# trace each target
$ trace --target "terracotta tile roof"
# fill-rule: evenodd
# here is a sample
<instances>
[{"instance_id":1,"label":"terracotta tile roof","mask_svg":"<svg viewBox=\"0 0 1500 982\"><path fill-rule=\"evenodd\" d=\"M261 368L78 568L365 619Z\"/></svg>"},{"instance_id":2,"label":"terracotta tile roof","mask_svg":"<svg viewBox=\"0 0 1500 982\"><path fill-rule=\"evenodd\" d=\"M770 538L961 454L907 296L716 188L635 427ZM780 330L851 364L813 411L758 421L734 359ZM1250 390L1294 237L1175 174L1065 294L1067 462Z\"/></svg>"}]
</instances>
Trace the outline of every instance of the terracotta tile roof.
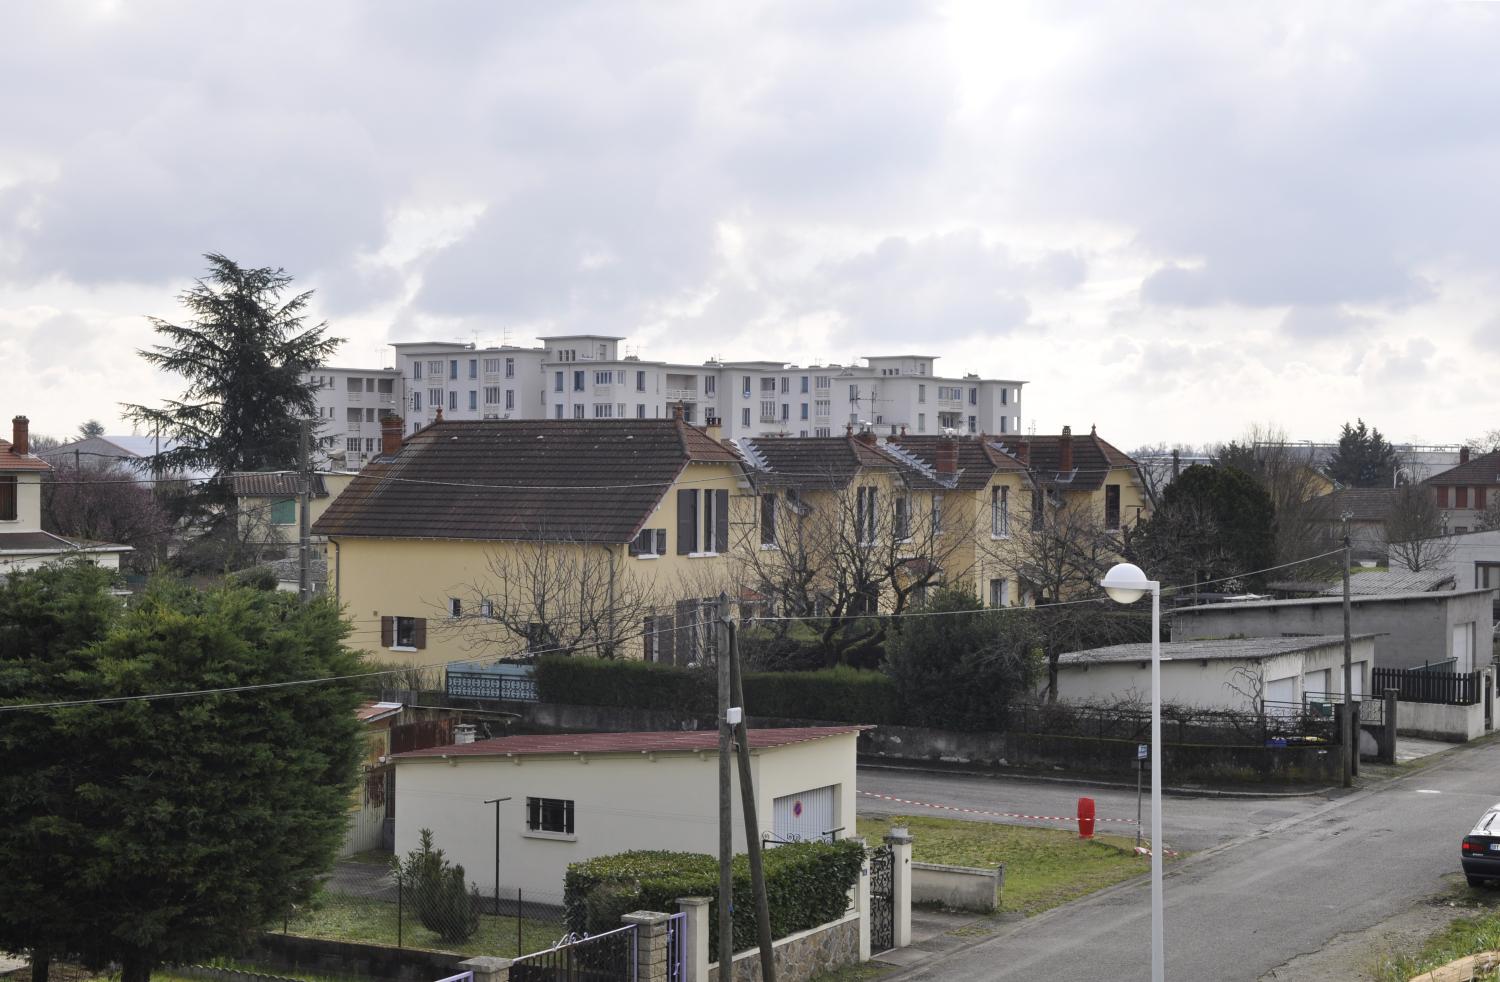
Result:
<instances>
[{"instance_id":1,"label":"terracotta tile roof","mask_svg":"<svg viewBox=\"0 0 1500 982\"><path fill-rule=\"evenodd\" d=\"M240 497L294 497L301 492L300 475L294 471L269 471L265 472L236 472L231 475L233 493ZM313 473L310 492L316 497L327 497L328 493L321 473Z\"/></svg>"},{"instance_id":2,"label":"terracotta tile roof","mask_svg":"<svg viewBox=\"0 0 1500 982\"><path fill-rule=\"evenodd\" d=\"M1467 462L1427 478L1423 483L1436 486L1469 485L1500 485L1500 451L1493 451L1472 458Z\"/></svg>"},{"instance_id":3,"label":"terracotta tile roof","mask_svg":"<svg viewBox=\"0 0 1500 982\"><path fill-rule=\"evenodd\" d=\"M867 443L853 436L834 437L766 437L744 438L732 442L743 458L752 478L764 486L783 486L809 490L833 490L845 488L862 470L871 469L896 472L914 489L942 490L952 486L940 480L925 462L903 456L901 447L891 447L881 443Z\"/></svg>"},{"instance_id":4,"label":"terracotta tile roof","mask_svg":"<svg viewBox=\"0 0 1500 982\"><path fill-rule=\"evenodd\" d=\"M496 755L589 754L718 751L718 730L652 731L641 732L521 735L420 749L393 755L397 758L443 756L492 756ZM873 727L857 725L844 726L749 729L747 735L752 749L770 749L842 735L855 734Z\"/></svg>"},{"instance_id":5,"label":"terracotta tile roof","mask_svg":"<svg viewBox=\"0 0 1500 982\"><path fill-rule=\"evenodd\" d=\"M23 456L13 452L13 444L0 438L0 473L19 472L51 471L52 467L45 461L33 454Z\"/></svg>"},{"instance_id":6,"label":"terracotta tile roof","mask_svg":"<svg viewBox=\"0 0 1500 982\"><path fill-rule=\"evenodd\" d=\"M133 551L128 546L92 540L72 540L44 531L30 532L0 532L0 552L51 553L63 553L75 551L99 552L104 551Z\"/></svg>"},{"instance_id":7,"label":"terracotta tile roof","mask_svg":"<svg viewBox=\"0 0 1500 982\"><path fill-rule=\"evenodd\" d=\"M438 421L407 438L398 454L371 462L331 504L312 528L319 535L394 538L439 538L485 540L533 540L623 543L631 539L672 484L694 463L740 463L736 454L701 431L677 420L563 420L461 421Z\"/></svg>"},{"instance_id":8,"label":"terracotta tile roof","mask_svg":"<svg viewBox=\"0 0 1500 982\"><path fill-rule=\"evenodd\" d=\"M1105 485L1110 469L1125 468L1135 471L1137 466L1134 460L1092 432L1083 435L1071 434L1073 469L1067 473L1060 471L1064 436L1060 435L1032 435L1021 437L997 438L1007 450L1015 449L1022 441L1028 445L1030 469L1037 482L1045 486L1056 486L1066 490L1096 491Z\"/></svg>"},{"instance_id":9,"label":"terracotta tile roof","mask_svg":"<svg viewBox=\"0 0 1500 982\"><path fill-rule=\"evenodd\" d=\"M957 472L956 488L962 490L975 490L984 488L996 472L1023 472L1027 469L1000 445L999 438L985 438L977 436L961 436L954 439L957 445ZM920 435L905 435L892 440L904 450L916 456L935 469L937 448L943 437Z\"/></svg>"},{"instance_id":10,"label":"terracotta tile roof","mask_svg":"<svg viewBox=\"0 0 1500 982\"><path fill-rule=\"evenodd\" d=\"M366 701L356 709L356 718L364 722L372 722L387 718L400 712L405 707L399 702L388 702Z\"/></svg>"}]
</instances>

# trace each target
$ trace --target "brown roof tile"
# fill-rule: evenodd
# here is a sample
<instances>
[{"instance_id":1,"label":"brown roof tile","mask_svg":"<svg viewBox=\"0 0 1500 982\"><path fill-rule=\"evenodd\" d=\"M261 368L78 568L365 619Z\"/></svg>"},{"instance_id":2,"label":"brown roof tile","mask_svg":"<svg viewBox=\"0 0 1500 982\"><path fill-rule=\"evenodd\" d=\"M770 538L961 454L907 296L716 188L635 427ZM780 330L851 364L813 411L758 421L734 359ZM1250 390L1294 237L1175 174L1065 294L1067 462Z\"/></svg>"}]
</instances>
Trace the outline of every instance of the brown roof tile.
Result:
<instances>
[{"instance_id":1,"label":"brown roof tile","mask_svg":"<svg viewBox=\"0 0 1500 982\"><path fill-rule=\"evenodd\" d=\"M1466 463L1461 464L1426 479L1423 483L1436 486L1474 485L1500 485L1500 451L1493 451L1473 458Z\"/></svg>"},{"instance_id":2,"label":"brown roof tile","mask_svg":"<svg viewBox=\"0 0 1500 982\"><path fill-rule=\"evenodd\" d=\"M4 473L21 471L26 472L49 471L53 468L44 460L32 454L20 455L13 452L13 444L0 438L0 473Z\"/></svg>"},{"instance_id":3,"label":"brown roof tile","mask_svg":"<svg viewBox=\"0 0 1500 982\"><path fill-rule=\"evenodd\" d=\"M628 542L684 469L695 463L739 463L738 456L699 430L676 420L571 420L459 421L440 421L408 437L397 455L370 463L329 506L313 527L315 534L341 536L570 541L608 543Z\"/></svg>"},{"instance_id":4,"label":"brown roof tile","mask_svg":"<svg viewBox=\"0 0 1500 982\"><path fill-rule=\"evenodd\" d=\"M845 488L862 470L873 469L897 473L911 488L940 490L952 487L939 479L925 462L903 454L902 447L878 443L868 443L854 436L834 437L767 437L743 438L735 442L754 478L764 485L829 490Z\"/></svg>"},{"instance_id":5,"label":"brown roof tile","mask_svg":"<svg viewBox=\"0 0 1500 982\"><path fill-rule=\"evenodd\" d=\"M1030 469L1038 483L1067 490L1094 491L1104 486L1110 470L1121 467L1135 470L1137 465L1132 459L1091 431L1087 434L1071 434L1073 470L1067 473L1060 471L1063 435L1032 435L1021 437L998 438L1007 450L1012 450L1023 441L1028 444Z\"/></svg>"},{"instance_id":6,"label":"brown roof tile","mask_svg":"<svg viewBox=\"0 0 1500 982\"><path fill-rule=\"evenodd\" d=\"M242 497L293 497L301 493L300 475L293 471L270 471L266 472L236 472L231 475L233 494ZM321 473L313 473L310 492L316 497L327 497L328 493Z\"/></svg>"},{"instance_id":7,"label":"brown roof tile","mask_svg":"<svg viewBox=\"0 0 1500 982\"><path fill-rule=\"evenodd\" d=\"M693 731L656 731L612 733L540 734L503 737L469 743L424 748L394 755L398 758L442 756L467 756L632 753L717 751L719 738L717 729ZM860 732L871 727L859 725L844 726L749 729L747 735L751 749L769 749Z\"/></svg>"},{"instance_id":8,"label":"brown roof tile","mask_svg":"<svg viewBox=\"0 0 1500 982\"><path fill-rule=\"evenodd\" d=\"M1001 448L997 438L983 438L976 436L961 436L954 438L958 449L956 487L961 490L976 490L985 487L996 472L1025 472L1025 467ZM943 436L905 435L894 440L901 448L918 457L928 466L935 468L937 448Z\"/></svg>"}]
</instances>

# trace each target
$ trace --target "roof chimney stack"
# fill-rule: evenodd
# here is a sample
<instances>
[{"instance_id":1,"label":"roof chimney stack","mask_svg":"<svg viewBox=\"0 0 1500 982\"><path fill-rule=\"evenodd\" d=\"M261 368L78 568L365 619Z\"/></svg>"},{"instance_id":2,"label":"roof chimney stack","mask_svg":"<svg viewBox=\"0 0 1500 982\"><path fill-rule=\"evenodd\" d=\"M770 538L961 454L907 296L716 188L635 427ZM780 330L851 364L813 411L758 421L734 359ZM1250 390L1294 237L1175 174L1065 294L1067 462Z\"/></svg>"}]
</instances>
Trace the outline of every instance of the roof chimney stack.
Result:
<instances>
[{"instance_id":1,"label":"roof chimney stack","mask_svg":"<svg viewBox=\"0 0 1500 982\"><path fill-rule=\"evenodd\" d=\"M874 446L878 440L872 429L866 427L855 434L855 438L862 443L867 445Z\"/></svg>"},{"instance_id":2,"label":"roof chimney stack","mask_svg":"<svg viewBox=\"0 0 1500 982\"><path fill-rule=\"evenodd\" d=\"M1024 466L1030 467L1030 449L1029 440L1022 438L1017 444L1012 455Z\"/></svg>"},{"instance_id":3,"label":"roof chimney stack","mask_svg":"<svg viewBox=\"0 0 1500 982\"><path fill-rule=\"evenodd\" d=\"M23 456L30 454L29 439L29 418L23 415L18 415L13 418L13 427L12 452Z\"/></svg>"},{"instance_id":4,"label":"roof chimney stack","mask_svg":"<svg viewBox=\"0 0 1500 982\"><path fill-rule=\"evenodd\" d=\"M938 439L934 459L934 470L941 475L953 475L957 473L958 446L956 438L946 435Z\"/></svg>"},{"instance_id":5,"label":"roof chimney stack","mask_svg":"<svg viewBox=\"0 0 1500 982\"><path fill-rule=\"evenodd\" d=\"M685 418L685 412L684 405L681 401L673 403L672 407L673 417L674 421L682 422Z\"/></svg>"},{"instance_id":6,"label":"roof chimney stack","mask_svg":"<svg viewBox=\"0 0 1500 982\"><path fill-rule=\"evenodd\" d=\"M465 745L474 743L476 738L476 725L466 723L455 725L453 731L455 745Z\"/></svg>"},{"instance_id":7,"label":"roof chimney stack","mask_svg":"<svg viewBox=\"0 0 1500 982\"><path fill-rule=\"evenodd\" d=\"M1467 446L1460 447L1459 460L1460 465L1469 463L1470 457L1470 448Z\"/></svg>"},{"instance_id":8,"label":"roof chimney stack","mask_svg":"<svg viewBox=\"0 0 1500 982\"><path fill-rule=\"evenodd\" d=\"M400 452L402 442L403 418L393 413L386 413L381 416L381 455L386 456L393 456Z\"/></svg>"},{"instance_id":9,"label":"roof chimney stack","mask_svg":"<svg viewBox=\"0 0 1500 982\"><path fill-rule=\"evenodd\" d=\"M1065 425L1062 430L1062 434L1059 446L1059 459L1058 468L1060 473L1068 473L1074 469L1073 454L1073 442L1070 426Z\"/></svg>"}]
</instances>

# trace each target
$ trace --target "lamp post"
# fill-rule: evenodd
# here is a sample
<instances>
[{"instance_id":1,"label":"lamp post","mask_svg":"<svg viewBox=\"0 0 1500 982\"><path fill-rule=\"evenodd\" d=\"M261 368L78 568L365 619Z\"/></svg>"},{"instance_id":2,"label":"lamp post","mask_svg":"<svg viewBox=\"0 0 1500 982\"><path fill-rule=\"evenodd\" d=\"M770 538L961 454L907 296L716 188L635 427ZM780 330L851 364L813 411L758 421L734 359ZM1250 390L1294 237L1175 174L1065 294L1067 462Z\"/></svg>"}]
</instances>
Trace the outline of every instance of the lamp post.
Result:
<instances>
[{"instance_id":1,"label":"lamp post","mask_svg":"<svg viewBox=\"0 0 1500 982\"><path fill-rule=\"evenodd\" d=\"M511 800L510 796L484 800L484 804L493 804L495 808L495 841L494 864L494 915L498 917L500 912L499 905L500 898L499 885L500 828L500 803ZM519 919L519 909L516 915Z\"/></svg>"},{"instance_id":2,"label":"lamp post","mask_svg":"<svg viewBox=\"0 0 1500 982\"><path fill-rule=\"evenodd\" d=\"M1163 879L1162 817L1161 810L1161 757L1160 624L1160 582L1147 579L1142 569L1132 564L1122 563L1113 566L1100 583L1112 600L1124 604L1134 603L1149 591L1152 599L1151 650L1151 797L1152 806L1151 844L1151 936L1152 982L1164 982Z\"/></svg>"}]
</instances>

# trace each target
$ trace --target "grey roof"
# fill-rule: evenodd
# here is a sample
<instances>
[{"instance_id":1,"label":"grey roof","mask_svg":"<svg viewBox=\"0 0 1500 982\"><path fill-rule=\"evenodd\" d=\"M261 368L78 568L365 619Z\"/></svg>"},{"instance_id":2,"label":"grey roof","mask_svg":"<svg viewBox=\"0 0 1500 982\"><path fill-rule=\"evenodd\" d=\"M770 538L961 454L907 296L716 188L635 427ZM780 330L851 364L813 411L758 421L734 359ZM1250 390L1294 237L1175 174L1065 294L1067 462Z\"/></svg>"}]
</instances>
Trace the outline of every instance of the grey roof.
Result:
<instances>
[{"instance_id":1,"label":"grey roof","mask_svg":"<svg viewBox=\"0 0 1500 982\"><path fill-rule=\"evenodd\" d=\"M1290 653L1334 646L1342 647L1343 639L1341 635L1218 639L1161 643L1162 660L1260 660ZM1066 665L1150 661L1152 645L1148 642L1115 645L1066 654L1059 658L1059 664ZM1376 635L1366 633L1351 636L1356 640L1372 638Z\"/></svg>"},{"instance_id":2,"label":"grey roof","mask_svg":"<svg viewBox=\"0 0 1500 982\"><path fill-rule=\"evenodd\" d=\"M234 472L231 476L233 493L239 497L269 497L284 498L297 496L301 489L301 477L297 471L259 471L255 472ZM328 493L321 472L313 472L310 484L311 495L315 497L327 497Z\"/></svg>"},{"instance_id":3,"label":"grey roof","mask_svg":"<svg viewBox=\"0 0 1500 982\"><path fill-rule=\"evenodd\" d=\"M1407 593L1426 593L1454 589L1455 577L1451 572L1427 570L1419 572L1397 571L1373 572L1350 575L1350 595L1383 595ZM1326 587L1319 592L1325 597L1342 596L1342 583L1335 583Z\"/></svg>"},{"instance_id":4,"label":"grey roof","mask_svg":"<svg viewBox=\"0 0 1500 982\"><path fill-rule=\"evenodd\" d=\"M1342 597L1317 597L1279 600L1220 603L1181 607L1169 612L1169 616L1174 617L1202 612L1218 613L1238 609L1261 609L1307 605L1324 605L1342 603ZM1357 604L1375 602L1402 601L1431 601L1470 596L1478 594L1494 594L1494 588L1427 592L1412 592L1351 596L1351 603ZM1365 576L1374 574L1359 574Z\"/></svg>"}]
</instances>

